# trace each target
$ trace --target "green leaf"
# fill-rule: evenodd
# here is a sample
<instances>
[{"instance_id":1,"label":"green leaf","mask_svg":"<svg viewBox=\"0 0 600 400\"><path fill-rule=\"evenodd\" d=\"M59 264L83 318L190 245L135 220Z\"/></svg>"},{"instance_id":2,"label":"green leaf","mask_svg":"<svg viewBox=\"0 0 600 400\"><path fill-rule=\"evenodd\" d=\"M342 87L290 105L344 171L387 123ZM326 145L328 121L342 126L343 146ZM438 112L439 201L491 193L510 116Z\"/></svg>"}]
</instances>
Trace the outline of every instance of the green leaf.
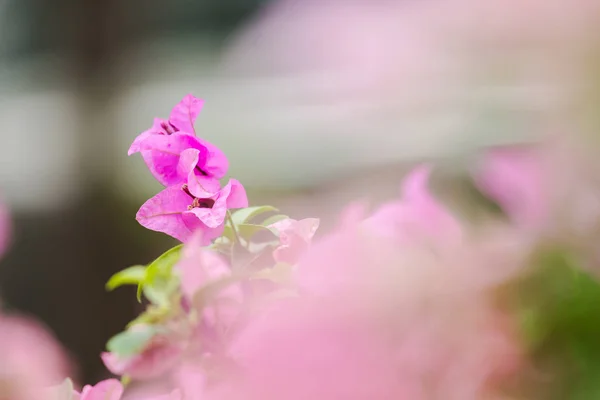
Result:
<instances>
[{"instance_id":1,"label":"green leaf","mask_svg":"<svg viewBox=\"0 0 600 400\"><path fill-rule=\"evenodd\" d=\"M176 279L172 273L173 266L179 261L183 245L178 245L168 250L151 263L147 267L144 279L138 284L137 297L138 301L141 301L141 296L143 292L148 298L148 299L156 304L165 304L168 300L170 293L174 286L172 282Z\"/></svg>"},{"instance_id":2,"label":"green leaf","mask_svg":"<svg viewBox=\"0 0 600 400\"><path fill-rule=\"evenodd\" d=\"M249 224L241 224L237 226L239 236L246 240L250 241L254 235L260 232L268 232L275 236L275 233L270 229L266 227L261 225Z\"/></svg>"},{"instance_id":3,"label":"green leaf","mask_svg":"<svg viewBox=\"0 0 600 400\"><path fill-rule=\"evenodd\" d=\"M287 219L289 219L289 216L281 214L279 214L269 217L260 223L260 225L267 226L271 225L277 222Z\"/></svg>"},{"instance_id":4,"label":"green leaf","mask_svg":"<svg viewBox=\"0 0 600 400\"><path fill-rule=\"evenodd\" d=\"M152 326L147 326L143 329L129 330L120 333L112 337L107 343L107 349L112 353L116 354L121 357L129 357L140 353L149 342L160 330Z\"/></svg>"},{"instance_id":5,"label":"green leaf","mask_svg":"<svg viewBox=\"0 0 600 400\"><path fill-rule=\"evenodd\" d=\"M180 244L168 250L160 256L154 261L148 265L147 274L146 276L147 280L151 281L157 276L161 274L170 274L172 267L176 264L180 257L183 244Z\"/></svg>"},{"instance_id":6,"label":"green leaf","mask_svg":"<svg viewBox=\"0 0 600 400\"><path fill-rule=\"evenodd\" d=\"M232 214L232 219L235 225L244 224L248 222L258 215L269 212L275 212L280 211L274 207L266 205L267 206L261 206L251 207L243 209L238 210Z\"/></svg>"},{"instance_id":7,"label":"green leaf","mask_svg":"<svg viewBox=\"0 0 600 400\"><path fill-rule=\"evenodd\" d=\"M146 267L141 265L137 265L125 269L113 275L106 284L106 289L111 291L121 286L126 285L138 284L144 280L146 275Z\"/></svg>"}]
</instances>

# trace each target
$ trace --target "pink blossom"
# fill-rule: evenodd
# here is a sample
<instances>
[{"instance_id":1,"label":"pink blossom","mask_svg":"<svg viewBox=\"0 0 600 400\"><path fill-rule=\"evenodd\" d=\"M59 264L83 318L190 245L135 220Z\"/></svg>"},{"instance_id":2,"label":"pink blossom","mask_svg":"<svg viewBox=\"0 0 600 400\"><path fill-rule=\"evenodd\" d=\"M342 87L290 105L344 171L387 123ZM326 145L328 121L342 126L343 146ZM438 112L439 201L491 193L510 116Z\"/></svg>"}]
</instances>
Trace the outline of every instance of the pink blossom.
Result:
<instances>
[{"instance_id":1,"label":"pink blossom","mask_svg":"<svg viewBox=\"0 0 600 400\"><path fill-rule=\"evenodd\" d=\"M115 375L126 375L134 379L146 380L157 377L165 373L174 367L179 361L183 351L183 346L169 337L161 335L155 335L140 353L130 356L122 357L117 354L107 352L101 353L101 358L107 369Z\"/></svg>"},{"instance_id":2,"label":"pink blossom","mask_svg":"<svg viewBox=\"0 0 600 400\"><path fill-rule=\"evenodd\" d=\"M374 329L350 310L337 304L293 301L271 311L263 317L253 322L232 345L231 353L241 368L239 372L230 376L228 381L224 383L225 388L208 395L208 399L229 400L246 399L250 400L359 399L379 399L410 398L410 388L402 385L397 376L393 358L383 330Z\"/></svg>"},{"instance_id":3,"label":"pink blossom","mask_svg":"<svg viewBox=\"0 0 600 400\"><path fill-rule=\"evenodd\" d=\"M59 345L43 326L31 320L17 316L0 315L0 398L9 398L13 400L39 400L39 390L60 383L70 373L68 364Z\"/></svg>"},{"instance_id":4,"label":"pink blossom","mask_svg":"<svg viewBox=\"0 0 600 400\"><path fill-rule=\"evenodd\" d=\"M384 237L359 225L347 225L316 242L301 261L295 277L305 296L280 303L279 307L251 322L232 345L231 356L241 364L242 370L226 389L216 391L211 400L333 398L357 399L390 398L424 399L433 397L460 400L484 398L492 388L497 371L512 372L518 365L519 347L510 329L497 322L505 316L487 300L488 289L497 285L499 280L482 282L480 276L487 276L488 261L479 257L478 247L460 243L451 251L432 253L427 245L398 246L395 238ZM467 248L478 256L469 257L463 253ZM501 256L494 259L501 269Z\"/></svg>"},{"instance_id":5,"label":"pink blossom","mask_svg":"<svg viewBox=\"0 0 600 400\"><path fill-rule=\"evenodd\" d=\"M182 257L175 267L180 273L181 289L182 293L189 304L193 303L195 294L203 287L220 279L231 275L231 269L225 261L222 256L213 251L202 248L203 239L201 233L196 233L184 248ZM210 329L226 330L235 318L242 298L242 292L239 285L233 284L222 289L211 299L207 299L208 303L203 305L202 313L203 321Z\"/></svg>"},{"instance_id":6,"label":"pink blossom","mask_svg":"<svg viewBox=\"0 0 600 400\"><path fill-rule=\"evenodd\" d=\"M285 219L268 226L277 230L279 234L280 244L278 248L273 252L273 256L276 262L282 262L291 264L295 264L303 253L307 250L314 235L319 225L319 219L313 218L302 219L304 220Z\"/></svg>"},{"instance_id":7,"label":"pink blossom","mask_svg":"<svg viewBox=\"0 0 600 400\"><path fill-rule=\"evenodd\" d=\"M148 167L157 180L166 186L184 183L192 176L202 181L205 188L212 194L219 189L218 179L224 177L228 168L228 160L219 148L196 136L193 124L203 105L204 101L188 94L173 109L168 120L155 119L153 126L139 135L134 141L129 150L128 155L141 152ZM181 164L182 153L189 149L194 149L197 153L195 163L190 171L187 167L182 169Z\"/></svg>"},{"instance_id":8,"label":"pink blossom","mask_svg":"<svg viewBox=\"0 0 600 400\"><path fill-rule=\"evenodd\" d=\"M513 221L528 229L538 229L545 225L549 216L551 199L545 178L544 161L538 149L533 147L506 147L493 149L487 152L476 178L476 183L483 193L493 199L500 205Z\"/></svg>"},{"instance_id":9,"label":"pink blossom","mask_svg":"<svg viewBox=\"0 0 600 400\"><path fill-rule=\"evenodd\" d=\"M456 218L440 203L430 194L427 187L430 173L430 166L420 166L407 175L402 185L402 198L398 201L391 202L383 205L369 218L365 222L366 226L381 235L394 238L405 243L416 241L429 241L434 240L438 243L455 243L460 242L462 235L462 228Z\"/></svg>"},{"instance_id":10,"label":"pink blossom","mask_svg":"<svg viewBox=\"0 0 600 400\"><path fill-rule=\"evenodd\" d=\"M168 187L142 205L136 216L137 221L143 226L151 230L165 233L183 242L187 242L195 231L202 231L202 245L209 244L211 240L221 235L223 231L227 210L234 208L243 208L248 206L248 199L244 188L237 180L231 179L228 184L215 194L209 197L201 198L194 196L187 185Z\"/></svg>"},{"instance_id":11,"label":"pink blossom","mask_svg":"<svg viewBox=\"0 0 600 400\"><path fill-rule=\"evenodd\" d=\"M109 379L100 382L93 386L88 385L84 386L80 394L77 393L74 400L120 400L124 390L120 382L115 379Z\"/></svg>"}]
</instances>

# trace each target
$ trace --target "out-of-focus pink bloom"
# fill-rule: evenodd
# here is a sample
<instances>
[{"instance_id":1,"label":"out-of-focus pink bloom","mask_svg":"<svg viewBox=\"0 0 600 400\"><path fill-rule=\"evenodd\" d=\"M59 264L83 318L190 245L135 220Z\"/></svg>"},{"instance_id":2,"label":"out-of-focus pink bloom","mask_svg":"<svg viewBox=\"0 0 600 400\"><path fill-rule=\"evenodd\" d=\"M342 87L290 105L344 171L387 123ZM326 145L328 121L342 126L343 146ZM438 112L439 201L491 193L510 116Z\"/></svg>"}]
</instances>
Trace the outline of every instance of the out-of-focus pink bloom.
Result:
<instances>
[{"instance_id":1,"label":"out-of-focus pink bloom","mask_svg":"<svg viewBox=\"0 0 600 400\"><path fill-rule=\"evenodd\" d=\"M84 386L80 394L77 393L74 400L120 400L124 390L122 385L117 379L109 379L100 382L93 386L88 385Z\"/></svg>"},{"instance_id":2,"label":"out-of-focus pink bloom","mask_svg":"<svg viewBox=\"0 0 600 400\"><path fill-rule=\"evenodd\" d=\"M521 226L530 229L539 229L547 224L550 211L551 193L546 180L544 162L538 148L528 147L509 147L489 150L476 178L476 183L483 193L496 201L513 220Z\"/></svg>"},{"instance_id":3,"label":"out-of-focus pink bloom","mask_svg":"<svg viewBox=\"0 0 600 400\"><path fill-rule=\"evenodd\" d=\"M218 179L224 177L228 168L228 160L220 149L206 141L196 137L193 124L203 105L204 101L187 94L173 109L168 120L155 119L153 126L139 135L134 141L129 150L128 155L140 152L151 172L159 182L166 186L184 183L189 179L202 182L203 187L210 193L215 193L219 187ZM193 150L193 155L184 156L186 150ZM190 160L194 160L194 164L190 170L189 166Z\"/></svg>"},{"instance_id":4,"label":"out-of-focus pink bloom","mask_svg":"<svg viewBox=\"0 0 600 400\"><path fill-rule=\"evenodd\" d=\"M231 269L222 257L215 252L202 248L203 239L201 233L196 233L184 248L182 257L175 267L180 273L181 290L187 302L192 305L196 292L203 287L220 279L231 275ZM219 328L225 330L233 321L236 316L242 297L242 292L239 285L231 284L216 293L215 298L207 299L208 303L203 305L202 314L205 323L213 329Z\"/></svg>"},{"instance_id":5,"label":"out-of-focus pink bloom","mask_svg":"<svg viewBox=\"0 0 600 400\"><path fill-rule=\"evenodd\" d=\"M152 338L142 351L138 354L126 357L121 357L115 353L105 352L101 354L101 359L109 371L116 375L126 375L134 379L145 380L155 378L171 370L179 361L184 349L183 345L172 338L158 334Z\"/></svg>"},{"instance_id":6,"label":"out-of-focus pink bloom","mask_svg":"<svg viewBox=\"0 0 600 400\"><path fill-rule=\"evenodd\" d=\"M33 321L22 317L0 315L0 398L14 400L40 400L40 390L61 383L70 372L68 364L59 345L44 327Z\"/></svg>"},{"instance_id":7,"label":"out-of-focus pink bloom","mask_svg":"<svg viewBox=\"0 0 600 400\"><path fill-rule=\"evenodd\" d=\"M231 382L225 382L227 389L206 398L212 399L285 400L322 399L386 399L411 398L410 388L403 385L398 378L389 341L384 331L367 324L365 320L356 317L356 310L342 308L340 304L334 305L292 301L279 308L273 309L266 315L249 326L232 345L231 353L242 369L236 374L231 374Z\"/></svg>"},{"instance_id":8,"label":"out-of-focus pink bloom","mask_svg":"<svg viewBox=\"0 0 600 400\"><path fill-rule=\"evenodd\" d=\"M10 236L10 219L8 211L4 204L0 202L0 257L5 252L9 242Z\"/></svg>"},{"instance_id":9,"label":"out-of-focus pink bloom","mask_svg":"<svg viewBox=\"0 0 600 400\"><path fill-rule=\"evenodd\" d=\"M187 400L187 398L188 397L184 398L179 389L176 389L170 393L146 398L145 400ZM193 398L190 398L190 400L193 400Z\"/></svg>"},{"instance_id":10,"label":"out-of-focus pink bloom","mask_svg":"<svg viewBox=\"0 0 600 400\"><path fill-rule=\"evenodd\" d=\"M307 250L314 235L319 225L319 219L313 218L309 218L301 220L286 219L275 223L268 227L278 230L281 245L273 252L273 256L276 262L282 262L290 264L295 264L303 253Z\"/></svg>"},{"instance_id":11,"label":"out-of-focus pink bloom","mask_svg":"<svg viewBox=\"0 0 600 400\"><path fill-rule=\"evenodd\" d=\"M398 201L391 202L383 205L369 218L365 222L368 228L379 234L398 240L404 243L413 243L417 241L425 241L451 245L460 242L462 235L462 228L456 218L440 203L432 197L427 187L431 168L427 166L422 166L413 170L404 180L402 187L402 198Z\"/></svg>"},{"instance_id":12,"label":"out-of-focus pink bloom","mask_svg":"<svg viewBox=\"0 0 600 400\"><path fill-rule=\"evenodd\" d=\"M211 240L221 235L223 231L227 210L234 208L243 208L248 206L248 200L244 187L236 179L231 179L228 184L215 194L206 198L198 198L190 191L187 185L181 186L172 186L165 189L142 205L136 216L137 221L143 226L152 230L165 233L183 242L189 240L192 234L198 230L202 231L202 241L203 245L209 244Z\"/></svg>"},{"instance_id":13,"label":"out-of-focus pink bloom","mask_svg":"<svg viewBox=\"0 0 600 400\"><path fill-rule=\"evenodd\" d=\"M201 400L205 399L204 392L207 378L204 370L198 365L194 363L183 363L178 369L175 374L175 380L177 387L181 390L183 399L188 400Z\"/></svg>"}]
</instances>

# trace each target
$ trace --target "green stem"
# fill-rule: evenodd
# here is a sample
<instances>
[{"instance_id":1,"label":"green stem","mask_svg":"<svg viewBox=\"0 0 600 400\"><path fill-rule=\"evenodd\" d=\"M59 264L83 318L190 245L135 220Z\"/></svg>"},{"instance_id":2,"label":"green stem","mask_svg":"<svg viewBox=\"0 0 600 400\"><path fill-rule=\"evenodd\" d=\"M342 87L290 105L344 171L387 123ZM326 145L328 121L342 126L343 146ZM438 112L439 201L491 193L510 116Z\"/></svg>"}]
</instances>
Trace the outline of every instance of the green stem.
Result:
<instances>
[{"instance_id":1,"label":"green stem","mask_svg":"<svg viewBox=\"0 0 600 400\"><path fill-rule=\"evenodd\" d=\"M227 210L226 216L231 226L234 236L236 242L243 247L245 247L242 243L234 223L232 219L231 213L228 211Z\"/></svg>"}]
</instances>

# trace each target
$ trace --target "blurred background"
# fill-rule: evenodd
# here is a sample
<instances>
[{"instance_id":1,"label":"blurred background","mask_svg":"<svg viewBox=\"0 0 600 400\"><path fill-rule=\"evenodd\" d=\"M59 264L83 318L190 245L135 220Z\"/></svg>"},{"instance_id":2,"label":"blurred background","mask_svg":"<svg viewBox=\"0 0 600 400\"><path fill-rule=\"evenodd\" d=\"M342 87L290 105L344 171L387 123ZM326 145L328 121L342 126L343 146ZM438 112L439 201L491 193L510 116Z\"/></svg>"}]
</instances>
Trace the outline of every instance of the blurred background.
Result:
<instances>
[{"instance_id":1,"label":"blurred background","mask_svg":"<svg viewBox=\"0 0 600 400\"><path fill-rule=\"evenodd\" d=\"M0 294L10 307L35 315L51 327L81 368L81 380L96 381L106 375L98 357L108 337L118 332L139 310L131 289L107 293L103 283L115 272L129 265L149 262L174 243L164 235L144 230L134 219L138 207L159 189L139 156L127 157L127 148L136 135L150 126L154 117L167 117L172 107L188 92L207 100L196 126L197 133L223 149L231 163L230 175L245 184L252 204L272 203L293 217L324 216L324 227L346 202L358 197L377 201L396 195L405 166L421 160L437 159L458 172L477 150L490 145L533 141L552 133L595 135L600 127L600 2L596 0L445 0L119 0L0 0L0 194L13 214L12 246L0 265Z\"/></svg>"}]
</instances>

